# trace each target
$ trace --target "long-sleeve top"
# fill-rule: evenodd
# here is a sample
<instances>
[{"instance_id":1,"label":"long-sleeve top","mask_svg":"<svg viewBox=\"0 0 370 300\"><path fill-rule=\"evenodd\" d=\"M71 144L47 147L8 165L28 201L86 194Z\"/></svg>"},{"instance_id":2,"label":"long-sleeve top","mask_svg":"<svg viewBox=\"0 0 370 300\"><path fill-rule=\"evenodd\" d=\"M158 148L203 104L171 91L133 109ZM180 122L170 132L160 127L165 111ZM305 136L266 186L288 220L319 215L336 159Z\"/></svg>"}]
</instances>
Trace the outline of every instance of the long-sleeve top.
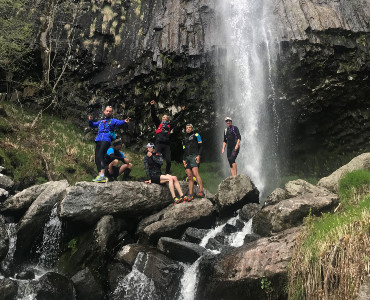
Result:
<instances>
[{"instance_id":1,"label":"long-sleeve top","mask_svg":"<svg viewBox=\"0 0 370 300\"><path fill-rule=\"evenodd\" d=\"M156 111L154 105L151 105L151 115L154 123L157 128L156 133L156 143L169 144L170 137L170 132L177 124L183 115L183 110L182 110L177 114L175 116L173 120L168 123L165 123L160 120L156 114Z\"/></svg>"},{"instance_id":2,"label":"long-sleeve top","mask_svg":"<svg viewBox=\"0 0 370 300\"><path fill-rule=\"evenodd\" d=\"M161 153L153 153L153 155L149 157L149 156L146 155L144 158L144 164L147 176L150 179L152 176L157 175L161 175L161 167L163 163L163 158Z\"/></svg>"},{"instance_id":3,"label":"long-sleeve top","mask_svg":"<svg viewBox=\"0 0 370 300\"><path fill-rule=\"evenodd\" d=\"M183 161L189 155L197 155L195 156L201 155L202 150L203 146L201 136L197 133L192 132L190 133L186 133L185 137L182 141L184 153L183 154Z\"/></svg>"},{"instance_id":4,"label":"long-sleeve top","mask_svg":"<svg viewBox=\"0 0 370 300\"><path fill-rule=\"evenodd\" d=\"M224 142L228 144L226 145L229 147L235 147L236 144L238 139L241 140L241 136L238 127L234 126L229 126L231 127L226 128L224 134Z\"/></svg>"},{"instance_id":5,"label":"long-sleeve top","mask_svg":"<svg viewBox=\"0 0 370 300\"><path fill-rule=\"evenodd\" d=\"M115 129L115 127L121 126L126 123L125 120L120 120L112 118L106 118L106 119L95 122L91 120L89 120L89 127L94 128L98 128L98 133L96 138L95 141L106 141L111 142L111 137L109 133L111 131L113 132Z\"/></svg>"}]
</instances>

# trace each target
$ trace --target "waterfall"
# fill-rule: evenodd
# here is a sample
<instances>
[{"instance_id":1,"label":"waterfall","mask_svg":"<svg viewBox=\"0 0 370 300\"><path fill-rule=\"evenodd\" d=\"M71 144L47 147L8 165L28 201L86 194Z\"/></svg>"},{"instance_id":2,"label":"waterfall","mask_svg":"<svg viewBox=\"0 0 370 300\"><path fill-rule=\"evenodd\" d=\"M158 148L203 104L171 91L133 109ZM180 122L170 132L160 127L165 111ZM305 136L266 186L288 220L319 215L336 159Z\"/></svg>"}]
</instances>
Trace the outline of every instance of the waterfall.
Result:
<instances>
[{"instance_id":1,"label":"waterfall","mask_svg":"<svg viewBox=\"0 0 370 300\"><path fill-rule=\"evenodd\" d=\"M7 255L1 263L1 267L3 271L9 271L13 262L14 255L16 247L16 242L17 238L16 231L16 223L7 223L6 226L7 233L9 238L9 247Z\"/></svg>"},{"instance_id":2,"label":"waterfall","mask_svg":"<svg viewBox=\"0 0 370 300\"><path fill-rule=\"evenodd\" d=\"M137 256L135 261L131 272L126 276L123 279L119 284L116 289L113 293L111 299L127 299L134 300L132 299L143 300L153 300L160 299L156 292L156 289L153 281L144 274L138 270L138 266L142 264L146 264L146 255L141 251Z\"/></svg>"},{"instance_id":3,"label":"waterfall","mask_svg":"<svg viewBox=\"0 0 370 300\"><path fill-rule=\"evenodd\" d=\"M58 258L59 252L60 241L62 233L62 224L58 216L57 211L57 203L53 208L48 222L44 225L43 238L42 244L38 251L40 253L39 262L38 266L49 269L53 267L56 262Z\"/></svg>"},{"instance_id":4,"label":"waterfall","mask_svg":"<svg viewBox=\"0 0 370 300\"><path fill-rule=\"evenodd\" d=\"M218 106L220 110L219 113L222 118L229 116L233 118L233 124L239 128L242 138L240 152L236 161L238 166L238 173L249 175L262 194L268 185L276 179L278 167L277 161L277 149L279 125L275 103L275 97L272 76L275 53L273 39L272 1L262 0L232 0L228 1L219 1L219 12L221 16L221 33L223 40L221 47L227 51L220 51L224 61L220 66L223 85L223 90L221 102Z\"/></svg>"},{"instance_id":5,"label":"waterfall","mask_svg":"<svg viewBox=\"0 0 370 300\"><path fill-rule=\"evenodd\" d=\"M181 288L180 295L178 300L193 300L196 295L198 280L198 270L199 264L202 258L200 257L191 265L184 265L184 273L181 279ZM252 219L250 219L244 226L240 231L230 234L227 240L227 245L234 247L241 247L244 243L244 237L248 234L252 234ZM241 220L238 213L237 216L231 218L226 222L216 227L208 232L199 244L201 246L205 248L210 238L213 238L217 236L217 234L221 233L226 224L236 225L237 220ZM216 255L220 253L219 251L207 249L208 253L212 253Z\"/></svg>"}]
</instances>

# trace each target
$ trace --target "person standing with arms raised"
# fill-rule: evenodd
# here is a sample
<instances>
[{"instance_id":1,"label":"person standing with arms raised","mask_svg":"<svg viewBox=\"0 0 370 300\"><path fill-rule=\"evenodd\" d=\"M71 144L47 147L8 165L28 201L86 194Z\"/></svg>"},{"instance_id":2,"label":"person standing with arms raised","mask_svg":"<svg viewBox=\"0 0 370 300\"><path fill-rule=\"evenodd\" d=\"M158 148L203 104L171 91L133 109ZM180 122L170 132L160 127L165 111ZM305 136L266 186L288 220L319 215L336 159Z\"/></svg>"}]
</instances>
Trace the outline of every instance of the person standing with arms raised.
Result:
<instances>
[{"instance_id":1,"label":"person standing with arms raised","mask_svg":"<svg viewBox=\"0 0 370 300\"><path fill-rule=\"evenodd\" d=\"M231 176L234 177L237 175L237 165L235 161L240 149L239 144L240 146L241 136L239 130L237 127L232 125L232 121L231 117L226 117L225 120L227 127L224 132L224 138L222 150L222 154L224 154L225 148L227 145L227 158L230 166L231 172Z\"/></svg>"},{"instance_id":2,"label":"person standing with arms raised","mask_svg":"<svg viewBox=\"0 0 370 300\"><path fill-rule=\"evenodd\" d=\"M153 99L150 103L151 107L151 115L154 123L157 128L156 131L156 143L155 141L156 152L161 153L166 161L166 169L165 173L169 175L171 168L171 159L170 138L170 133L172 129L176 126L182 116L185 109L184 105L179 113L170 123L168 115L163 115L161 121L157 116L155 108L155 102Z\"/></svg>"},{"instance_id":3,"label":"person standing with arms raised","mask_svg":"<svg viewBox=\"0 0 370 300\"><path fill-rule=\"evenodd\" d=\"M93 116L90 114L88 118L89 122L89 127L94 128L98 128L98 132L97 136L95 140L96 145L95 152L95 161L99 175L92 181L97 182L107 182L107 178L105 176L105 155L115 137L115 133L114 132L115 128L129 122L131 118L127 118L124 120L120 120L112 118L113 114L113 110L112 106L106 106L104 113L105 119L95 122L93 120Z\"/></svg>"}]
</instances>

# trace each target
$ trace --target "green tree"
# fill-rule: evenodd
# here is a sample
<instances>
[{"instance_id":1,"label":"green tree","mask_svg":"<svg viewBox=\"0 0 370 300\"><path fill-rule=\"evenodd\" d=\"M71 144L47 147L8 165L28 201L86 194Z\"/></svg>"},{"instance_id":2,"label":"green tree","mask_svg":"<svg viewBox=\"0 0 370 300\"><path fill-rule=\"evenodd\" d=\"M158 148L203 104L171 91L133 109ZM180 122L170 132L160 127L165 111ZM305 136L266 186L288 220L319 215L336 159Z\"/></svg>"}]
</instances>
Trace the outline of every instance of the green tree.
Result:
<instances>
[{"instance_id":1,"label":"green tree","mask_svg":"<svg viewBox=\"0 0 370 300\"><path fill-rule=\"evenodd\" d=\"M27 11L27 4L25 0L0 0L0 69L4 72L8 88L12 80L15 73L19 72L25 63L25 59L32 50L30 46L32 38L32 25L30 21L29 14Z\"/></svg>"}]
</instances>

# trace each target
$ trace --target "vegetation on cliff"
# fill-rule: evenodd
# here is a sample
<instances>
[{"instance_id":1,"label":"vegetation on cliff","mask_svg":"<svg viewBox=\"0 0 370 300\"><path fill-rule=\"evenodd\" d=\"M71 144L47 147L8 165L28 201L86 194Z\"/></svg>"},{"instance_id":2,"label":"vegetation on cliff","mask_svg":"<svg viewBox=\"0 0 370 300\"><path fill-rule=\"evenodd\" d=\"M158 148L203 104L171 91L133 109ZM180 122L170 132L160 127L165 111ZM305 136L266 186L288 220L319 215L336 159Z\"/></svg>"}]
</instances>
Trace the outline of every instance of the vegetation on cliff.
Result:
<instances>
[{"instance_id":1,"label":"vegetation on cliff","mask_svg":"<svg viewBox=\"0 0 370 300\"><path fill-rule=\"evenodd\" d=\"M341 201L336 213L327 213L318 218L311 216L306 219L306 227L297 240L290 267L289 290L289 299L354 299L365 277L370 275L370 171L364 170L359 170L348 174L339 183L339 194Z\"/></svg>"}]
</instances>

